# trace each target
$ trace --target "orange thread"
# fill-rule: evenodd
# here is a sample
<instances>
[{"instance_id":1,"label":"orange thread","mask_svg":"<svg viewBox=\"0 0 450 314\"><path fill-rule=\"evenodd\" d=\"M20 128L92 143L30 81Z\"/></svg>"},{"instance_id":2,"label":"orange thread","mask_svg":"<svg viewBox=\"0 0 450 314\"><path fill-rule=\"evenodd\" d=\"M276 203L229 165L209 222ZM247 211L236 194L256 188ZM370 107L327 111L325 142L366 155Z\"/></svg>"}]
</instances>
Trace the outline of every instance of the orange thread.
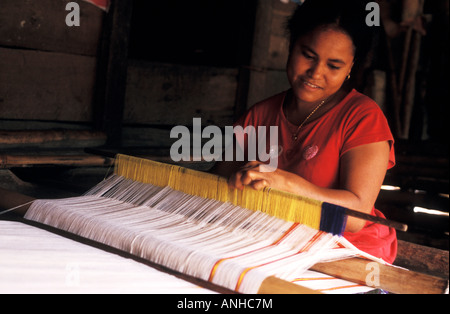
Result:
<instances>
[{"instance_id":1,"label":"orange thread","mask_svg":"<svg viewBox=\"0 0 450 314\"><path fill-rule=\"evenodd\" d=\"M361 285L355 284L356 285L351 285L336 287L324 289L318 290L321 291L331 291L336 290L349 288L362 287Z\"/></svg>"},{"instance_id":2,"label":"orange thread","mask_svg":"<svg viewBox=\"0 0 450 314\"><path fill-rule=\"evenodd\" d=\"M215 274L219 265L225 261L231 259L246 255L246 254L250 254L257 251L273 246L277 245L293 231L299 224L300 223L294 223L280 238L271 244L258 249L252 250L253 251L243 253L235 256L224 258L221 259L216 262L212 269L208 280L211 282L212 281Z\"/></svg>"},{"instance_id":3,"label":"orange thread","mask_svg":"<svg viewBox=\"0 0 450 314\"><path fill-rule=\"evenodd\" d=\"M246 274L251 270L260 267L285 259L304 252L308 250L324 233L324 232L320 231L318 232L317 232L315 236L309 240L307 244L298 251L298 252L291 255L268 262L262 264L247 268L240 275L235 288L235 291L238 291Z\"/></svg>"}]
</instances>

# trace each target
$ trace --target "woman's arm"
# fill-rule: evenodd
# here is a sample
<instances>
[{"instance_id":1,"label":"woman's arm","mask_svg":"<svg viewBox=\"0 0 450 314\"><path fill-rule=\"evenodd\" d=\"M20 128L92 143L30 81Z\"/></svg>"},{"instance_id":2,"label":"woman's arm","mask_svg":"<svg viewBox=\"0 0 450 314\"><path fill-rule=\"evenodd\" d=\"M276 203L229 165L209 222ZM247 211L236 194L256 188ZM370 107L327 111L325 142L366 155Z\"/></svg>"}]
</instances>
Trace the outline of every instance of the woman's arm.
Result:
<instances>
[{"instance_id":1,"label":"woman's arm","mask_svg":"<svg viewBox=\"0 0 450 314\"><path fill-rule=\"evenodd\" d=\"M278 169L273 172L266 172L262 171L265 165L258 162L250 162L236 172L233 172L229 178L229 183L231 187L241 189L247 185L259 190L265 187L269 187L280 190L331 203L366 213L370 213L373 207L379 192L386 173L389 157L389 153L390 147L388 142L378 142L357 147L345 153L341 158L340 175L340 189L331 189L319 187L307 181L298 175ZM360 219L349 217L347 224L346 231L353 232L358 232L364 227L365 221Z\"/></svg>"}]
</instances>

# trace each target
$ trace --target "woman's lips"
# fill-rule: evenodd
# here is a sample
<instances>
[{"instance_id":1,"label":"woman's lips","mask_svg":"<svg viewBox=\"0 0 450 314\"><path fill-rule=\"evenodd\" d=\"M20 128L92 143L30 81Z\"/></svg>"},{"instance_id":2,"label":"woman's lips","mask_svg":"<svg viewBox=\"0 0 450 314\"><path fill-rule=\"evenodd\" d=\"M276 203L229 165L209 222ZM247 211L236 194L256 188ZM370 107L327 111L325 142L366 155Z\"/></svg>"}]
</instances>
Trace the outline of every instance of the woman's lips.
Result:
<instances>
[{"instance_id":1,"label":"woman's lips","mask_svg":"<svg viewBox=\"0 0 450 314\"><path fill-rule=\"evenodd\" d=\"M314 89L322 89L322 87L321 87L318 85L317 85L305 80L302 80L302 84L308 88L316 90Z\"/></svg>"}]
</instances>

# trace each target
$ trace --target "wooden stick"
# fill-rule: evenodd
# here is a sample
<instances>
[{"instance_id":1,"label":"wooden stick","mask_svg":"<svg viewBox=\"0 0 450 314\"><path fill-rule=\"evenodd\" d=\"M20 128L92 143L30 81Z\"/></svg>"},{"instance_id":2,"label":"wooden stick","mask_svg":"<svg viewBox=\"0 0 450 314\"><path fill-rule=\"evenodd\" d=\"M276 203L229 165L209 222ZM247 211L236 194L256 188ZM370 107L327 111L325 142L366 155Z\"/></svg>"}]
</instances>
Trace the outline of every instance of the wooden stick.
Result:
<instances>
[{"instance_id":1,"label":"wooden stick","mask_svg":"<svg viewBox=\"0 0 450 314\"><path fill-rule=\"evenodd\" d=\"M385 265L369 260L358 258L352 258L339 261L324 263L318 263L310 269L336 277L371 287L378 288L392 293L401 294L444 294L448 288L448 279L431 276L415 272L393 266Z\"/></svg>"},{"instance_id":2,"label":"wooden stick","mask_svg":"<svg viewBox=\"0 0 450 314\"><path fill-rule=\"evenodd\" d=\"M409 227L405 224L389 220L379 217L353 210L347 209L346 209L345 213L349 216L357 218L375 223L387 226L396 229L396 230L406 232L408 228Z\"/></svg>"},{"instance_id":3,"label":"wooden stick","mask_svg":"<svg viewBox=\"0 0 450 314\"><path fill-rule=\"evenodd\" d=\"M42 165L75 166L109 166L114 163L113 159L108 158L94 155L87 155L82 154L78 155L37 155L33 156L13 155L8 155L0 155L0 168L23 167L25 166Z\"/></svg>"}]
</instances>

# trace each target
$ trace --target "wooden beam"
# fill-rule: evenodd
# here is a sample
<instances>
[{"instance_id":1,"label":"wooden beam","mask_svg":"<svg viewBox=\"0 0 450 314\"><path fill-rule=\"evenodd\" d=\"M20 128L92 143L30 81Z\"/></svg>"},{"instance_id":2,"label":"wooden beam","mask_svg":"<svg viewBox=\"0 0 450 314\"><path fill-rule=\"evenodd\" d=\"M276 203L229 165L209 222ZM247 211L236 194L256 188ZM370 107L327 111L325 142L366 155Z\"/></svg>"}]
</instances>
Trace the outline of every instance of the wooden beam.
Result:
<instances>
[{"instance_id":1,"label":"wooden beam","mask_svg":"<svg viewBox=\"0 0 450 314\"><path fill-rule=\"evenodd\" d=\"M110 166L114 164L114 159L100 156L86 154L68 155L16 155L2 154L0 157L0 169L5 168L37 166L41 166L45 165L52 166L75 166L79 167L102 166Z\"/></svg>"},{"instance_id":2,"label":"wooden beam","mask_svg":"<svg viewBox=\"0 0 450 314\"><path fill-rule=\"evenodd\" d=\"M4 146L9 148L15 146L22 147L28 145L38 145L42 148L42 145L63 144L67 147L74 147L79 142L84 148L88 142L98 146L103 144L106 139L106 135L102 132L89 130L79 130L59 129L57 130L0 130L0 146Z\"/></svg>"}]
</instances>

